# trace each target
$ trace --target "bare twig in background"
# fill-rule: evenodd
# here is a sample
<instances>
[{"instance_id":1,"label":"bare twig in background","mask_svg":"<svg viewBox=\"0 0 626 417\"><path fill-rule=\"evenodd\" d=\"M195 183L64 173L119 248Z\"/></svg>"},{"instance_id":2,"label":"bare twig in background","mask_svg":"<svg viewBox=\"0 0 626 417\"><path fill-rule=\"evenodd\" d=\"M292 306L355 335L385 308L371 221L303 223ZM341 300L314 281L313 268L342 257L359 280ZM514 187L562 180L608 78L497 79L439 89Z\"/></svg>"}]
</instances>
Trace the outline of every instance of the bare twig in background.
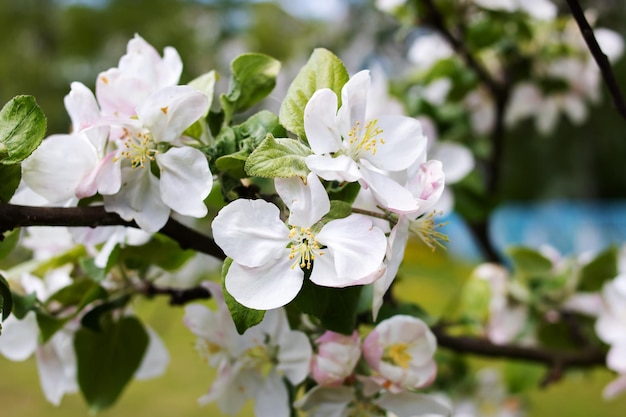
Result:
<instances>
[{"instance_id":1,"label":"bare twig in background","mask_svg":"<svg viewBox=\"0 0 626 417\"><path fill-rule=\"evenodd\" d=\"M580 5L577 0L567 0L567 3L574 18L589 49L601 72L605 84L612 98L613 104L617 112L626 120L626 104L620 88L607 55L603 52L594 35L593 30L588 22Z\"/></svg>"}]
</instances>

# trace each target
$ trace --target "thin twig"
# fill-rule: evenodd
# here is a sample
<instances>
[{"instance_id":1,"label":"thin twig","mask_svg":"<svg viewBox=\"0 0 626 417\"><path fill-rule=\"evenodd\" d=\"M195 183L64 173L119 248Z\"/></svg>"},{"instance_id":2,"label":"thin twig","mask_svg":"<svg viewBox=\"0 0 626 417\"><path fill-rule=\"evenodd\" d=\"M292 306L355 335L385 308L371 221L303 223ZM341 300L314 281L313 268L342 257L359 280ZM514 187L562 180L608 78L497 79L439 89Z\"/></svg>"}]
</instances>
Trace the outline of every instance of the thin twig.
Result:
<instances>
[{"instance_id":1,"label":"thin twig","mask_svg":"<svg viewBox=\"0 0 626 417\"><path fill-rule=\"evenodd\" d=\"M577 0L567 0L567 3L574 18L589 49L601 72L605 84L612 98L613 104L617 112L626 120L626 104L620 88L607 55L603 52L594 35L593 29L588 22L580 5Z\"/></svg>"},{"instance_id":2,"label":"thin twig","mask_svg":"<svg viewBox=\"0 0 626 417\"><path fill-rule=\"evenodd\" d=\"M202 286L198 286L184 289L169 287L162 287L154 285L153 282L145 281L145 285L140 291L149 298L159 295L165 295L170 297L169 305L174 306L182 306L192 301L211 298L211 294L209 290Z\"/></svg>"}]
</instances>

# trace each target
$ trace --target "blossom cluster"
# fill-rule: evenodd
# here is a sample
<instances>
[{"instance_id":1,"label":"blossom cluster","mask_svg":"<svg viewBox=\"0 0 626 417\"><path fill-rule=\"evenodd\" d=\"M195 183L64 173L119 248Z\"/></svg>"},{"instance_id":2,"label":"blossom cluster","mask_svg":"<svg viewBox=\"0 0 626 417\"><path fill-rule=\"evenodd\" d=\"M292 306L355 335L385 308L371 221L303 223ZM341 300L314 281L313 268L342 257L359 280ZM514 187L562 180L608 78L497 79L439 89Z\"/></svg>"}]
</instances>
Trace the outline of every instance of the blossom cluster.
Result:
<instances>
[{"instance_id":1,"label":"blossom cluster","mask_svg":"<svg viewBox=\"0 0 626 417\"><path fill-rule=\"evenodd\" d=\"M289 416L293 399L288 394L289 385L296 386L308 379L318 384L294 402L294 406L312 416L341 416L357 415L379 416L390 410L398 415L447 414L447 409L430 396L414 392L431 384L436 376L436 366L433 358L436 348L435 337L424 322L411 316L396 315L379 323L362 342L356 329L350 336L326 331L311 343L305 332L290 329L284 309L269 310L261 323L241 334L237 332L219 286L212 283L206 283L217 305L217 310L212 310L203 305L193 304L187 306L184 322L197 337L197 350L217 372L216 378L207 394L199 399L200 404L217 401L222 413L237 414L247 399L254 398L255 416Z\"/></svg>"},{"instance_id":2,"label":"blossom cluster","mask_svg":"<svg viewBox=\"0 0 626 417\"><path fill-rule=\"evenodd\" d=\"M118 67L102 72L97 77L95 95L83 83L73 82L70 93L65 97L65 106L72 122L72 133L49 136L23 165L23 179L26 185L53 205L73 206L80 200L100 195L106 210L117 213L125 220L134 221L147 232L156 232L164 226L172 211L186 216L203 217L208 213L203 201L211 190L213 178L206 157L184 133L186 129L206 114L210 104L206 94L190 86L178 85L183 63L175 49L166 47L163 57L138 34L128 43L127 53L120 59Z\"/></svg>"}]
</instances>

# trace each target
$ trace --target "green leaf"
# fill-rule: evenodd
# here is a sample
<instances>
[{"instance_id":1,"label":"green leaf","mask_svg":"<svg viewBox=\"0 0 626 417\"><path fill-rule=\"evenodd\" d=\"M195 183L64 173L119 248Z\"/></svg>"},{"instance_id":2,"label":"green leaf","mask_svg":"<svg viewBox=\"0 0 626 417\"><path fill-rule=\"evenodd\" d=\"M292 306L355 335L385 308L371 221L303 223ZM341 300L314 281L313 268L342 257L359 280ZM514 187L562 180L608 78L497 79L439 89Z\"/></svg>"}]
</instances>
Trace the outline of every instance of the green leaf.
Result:
<instances>
[{"instance_id":1,"label":"green leaf","mask_svg":"<svg viewBox=\"0 0 626 417\"><path fill-rule=\"evenodd\" d=\"M13 300L12 293L10 289L9 284L5 278L0 274L0 306L1 316L3 321L7 319L12 310L13 306Z\"/></svg>"},{"instance_id":2,"label":"green leaf","mask_svg":"<svg viewBox=\"0 0 626 417\"><path fill-rule=\"evenodd\" d=\"M348 335L352 333L356 326L357 313L360 295L363 286L355 286L343 288L334 288L317 286L305 277L304 283L300 292L293 301L295 307L303 313L311 315L319 319L323 327L329 330Z\"/></svg>"},{"instance_id":3,"label":"green leaf","mask_svg":"<svg viewBox=\"0 0 626 417\"><path fill-rule=\"evenodd\" d=\"M98 333L85 328L80 328L75 335L74 343L77 359L77 378L80 389L92 412L97 412L111 406L117 399L140 365L149 341L148 335L142 324L134 317L125 316L114 322L110 317L102 323L102 332Z\"/></svg>"},{"instance_id":4,"label":"green leaf","mask_svg":"<svg viewBox=\"0 0 626 417\"><path fill-rule=\"evenodd\" d=\"M5 164L15 164L20 162L27 158L40 144L46 132L46 119L44 114L37 104L34 97L23 95L14 98L7 103L0 111L0 163Z\"/></svg>"},{"instance_id":5,"label":"green leaf","mask_svg":"<svg viewBox=\"0 0 626 417\"><path fill-rule=\"evenodd\" d=\"M15 229L8 232L3 236L3 240L0 241L0 259L2 259L9 255L16 246L19 240L20 235L19 230Z\"/></svg>"},{"instance_id":6,"label":"green leaf","mask_svg":"<svg viewBox=\"0 0 626 417\"><path fill-rule=\"evenodd\" d=\"M110 301L99 305L89 310L81 319L81 325L96 332L102 332L101 319L105 314L115 310L121 310L127 305L132 298L130 294L126 294Z\"/></svg>"},{"instance_id":7,"label":"green leaf","mask_svg":"<svg viewBox=\"0 0 626 417\"><path fill-rule=\"evenodd\" d=\"M250 153L256 149L263 141L266 137L268 133L276 136L283 137L287 135L286 130L279 124L277 116L268 111L264 110L253 115L244 122L231 129L235 136L234 140L238 145L239 151L219 157L215 162L216 166L220 171L228 174L236 178L242 178L247 177L245 170L245 163Z\"/></svg>"},{"instance_id":8,"label":"green leaf","mask_svg":"<svg viewBox=\"0 0 626 417\"><path fill-rule=\"evenodd\" d=\"M264 317L265 311L252 309L246 307L237 302L227 291L224 285L222 285L225 302L230 312L236 327L238 333L243 334L247 329L260 323ZM229 268L232 263L232 258L227 258L224 262L222 270L222 282L223 284Z\"/></svg>"},{"instance_id":9,"label":"green leaf","mask_svg":"<svg viewBox=\"0 0 626 417\"><path fill-rule=\"evenodd\" d=\"M0 202L7 203L11 198L14 194L16 190L19 185L21 178L21 167L19 164L7 165L0 164L0 177L2 180L0 183Z\"/></svg>"},{"instance_id":10,"label":"green leaf","mask_svg":"<svg viewBox=\"0 0 626 417\"><path fill-rule=\"evenodd\" d=\"M120 257L130 269L141 269L146 268L151 265L155 265L168 271L172 271L179 268L196 253L191 250L185 250L181 249L177 242L172 239L160 234L155 234L149 242L140 246L126 247L121 249L120 253Z\"/></svg>"},{"instance_id":11,"label":"green leaf","mask_svg":"<svg viewBox=\"0 0 626 417\"><path fill-rule=\"evenodd\" d=\"M36 316L37 322L40 332L41 343L45 343L49 341L52 336L58 331L62 329L69 320L71 320L71 317L62 318L58 318L51 315L45 312L41 311L37 311Z\"/></svg>"},{"instance_id":12,"label":"green leaf","mask_svg":"<svg viewBox=\"0 0 626 417\"><path fill-rule=\"evenodd\" d=\"M28 312L34 310L37 302L36 294L34 292L26 295L22 295L13 293L13 314L16 318L21 320L25 317Z\"/></svg>"},{"instance_id":13,"label":"green leaf","mask_svg":"<svg viewBox=\"0 0 626 417\"><path fill-rule=\"evenodd\" d=\"M286 178L295 176L306 177L310 171L305 162L305 157L312 153L310 149L305 145L294 139L276 139L269 133L266 139L251 153L246 162L245 169L248 175L266 178Z\"/></svg>"},{"instance_id":14,"label":"green leaf","mask_svg":"<svg viewBox=\"0 0 626 417\"><path fill-rule=\"evenodd\" d=\"M337 94L339 101L341 100L341 89L348 80L349 76L347 71L341 60L328 50L319 48L314 51L306 65L302 68L288 89L286 96L279 110L279 119L282 125L306 141L306 133L304 129L304 109L312 95L319 89L328 88Z\"/></svg>"},{"instance_id":15,"label":"green leaf","mask_svg":"<svg viewBox=\"0 0 626 417\"><path fill-rule=\"evenodd\" d=\"M600 290L606 281L610 280L618 275L618 259L619 253L617 247L612 246L598 255L591 261L582 267L580 275L580 282L578 286L578 290L591 292Z\"/></svg>"},{"instance_id":16,"label":"green leaf","mask_svg":"<svg viewBox=\"0 0 626 417\"><path fill-rule=\"evenodd\" d=\"M361 188L360 184L357 182L347 182L340 185L333 184L328 191L329 198L332 202L332 200L341 200L348 203L353 203L355 200Z\"/></svg>"},{"instance_id":17,"label":"green leaf","mask_svg":"<svg viewBox=\"0 0 626 417\"><path fill-rule=\"evenodd\" d=\"M507 250L507 252L512 259L516 272L519 272L525 275L542 275L551 272L552 268L552 261L533 249L521 247L512 247Z\"/></svg>"},{"instance_id":18,"label":"green leaf","mask_svg":"<svg viewBox=\"0 0 626 417\"><path fill-rule=\"evenodd\" d=\"M256 53L247 53L239 56L232 61L231 66L232 75L231 76L229 92L221 95L220 100L225 116L225 122L228 123L234 113L240 112L246 110L264 98L272 91L275 86L277 76L281 66L280 62L273 58L264 54Z\"/></svg>"},{"instance_id":19,"label":"green leaf","mask_svg":"<svg viewBox=\"0 0 626 417\"><path fill-rule=\"evenodd\" d=\"M58 303L65 307L73 306L77 306L77 313L90 303L96 300L105 298L108 294L107 291L96 282L89 279L82 279L82 280L75 282L68 286L62 288L50 296L46 302L47 307L52 303Z\"/></svg>"},{"instance_id":20,"label":"green leaf","mask_svg":"<svg viewBox=\"0 0 626 417\"><path fill-rule=\"evenodd\" d=\"M330 200L330 208L329 212L322 217L319 222L314 225L314 231L319 232L324 225L333 220L339 219L347 217L352 214L352 205L346 202L338 200Z\"/></svg>"}]
</instances>

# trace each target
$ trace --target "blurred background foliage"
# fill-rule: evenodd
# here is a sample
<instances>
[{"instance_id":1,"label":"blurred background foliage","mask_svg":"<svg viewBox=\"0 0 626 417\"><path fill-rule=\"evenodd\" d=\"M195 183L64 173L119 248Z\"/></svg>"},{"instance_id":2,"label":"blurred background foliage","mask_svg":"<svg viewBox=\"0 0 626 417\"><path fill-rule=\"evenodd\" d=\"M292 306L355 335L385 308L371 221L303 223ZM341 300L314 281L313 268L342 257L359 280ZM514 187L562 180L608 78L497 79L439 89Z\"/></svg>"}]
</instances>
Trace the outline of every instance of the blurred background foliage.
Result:
<instances>
[{"instance_id":1,"label":"blurred background foliage","mask_svg":"<svg viewBox=\"0 0 626 417\"><path fill-rule=\"evenodd\" d=\"M0 0L0 102L4 103L17 94L34 94L48 118L48 134L67 132L70 122L62 103L72 81L80 81L93 90L97 74L115 65L133 34L137 32L160 51L166 46L176 47L184 62L183 83L213 69L222 75L221 88L226 89L229 61L242 52L264 52L282 61L283 67L276 91L265 105L276 111L288 84L315 47L325 47L336 53L345 63L351 73L382 57L389 63L407 53L407 33L398 33L398 23L374 8L370 0L287 0L265 1L219 0ZM602 199L626 197L626 123L613 109L604 90L602 103L591 108L588 123L576 127L564 118L560 119L559 128L549 137L540 136L529 121L507 132L499 196L502 201L537 200L557 198ZM143 383L134 382L119 404L104 415L215 415L216 408L198 409L195 401L209 385L209 372L194 351L192 335L180 325L181 310L173 314L158 304L139 307L145 317L167 341L174 360L165 378ZM541 392L536 388L531 396L539 401L528 415L534 416L621 416L620 405L601 402L600 391L611 376L606 371L587 374ZM38 390L34 359L26 367L1 359L0 415L85 415L87 409L77 396L69 396L59 410L46 403ZM459 278L471 270L465 265L451 264L446 256L421 256L417 250L404 273L408 276L424 276L418 287L401 287L405 293L419 297L426 307L459 289ZM626 35L626 3L622 0L596 0L581 3L598 11L599 25ZM626 58L614 65L618 78L626 90ZM460 194L459 203L471 206L471 198ZM458 187L471 187L472 176ZM564 2L557 2L564 11Z\"/></svg>"}]
</instances>

